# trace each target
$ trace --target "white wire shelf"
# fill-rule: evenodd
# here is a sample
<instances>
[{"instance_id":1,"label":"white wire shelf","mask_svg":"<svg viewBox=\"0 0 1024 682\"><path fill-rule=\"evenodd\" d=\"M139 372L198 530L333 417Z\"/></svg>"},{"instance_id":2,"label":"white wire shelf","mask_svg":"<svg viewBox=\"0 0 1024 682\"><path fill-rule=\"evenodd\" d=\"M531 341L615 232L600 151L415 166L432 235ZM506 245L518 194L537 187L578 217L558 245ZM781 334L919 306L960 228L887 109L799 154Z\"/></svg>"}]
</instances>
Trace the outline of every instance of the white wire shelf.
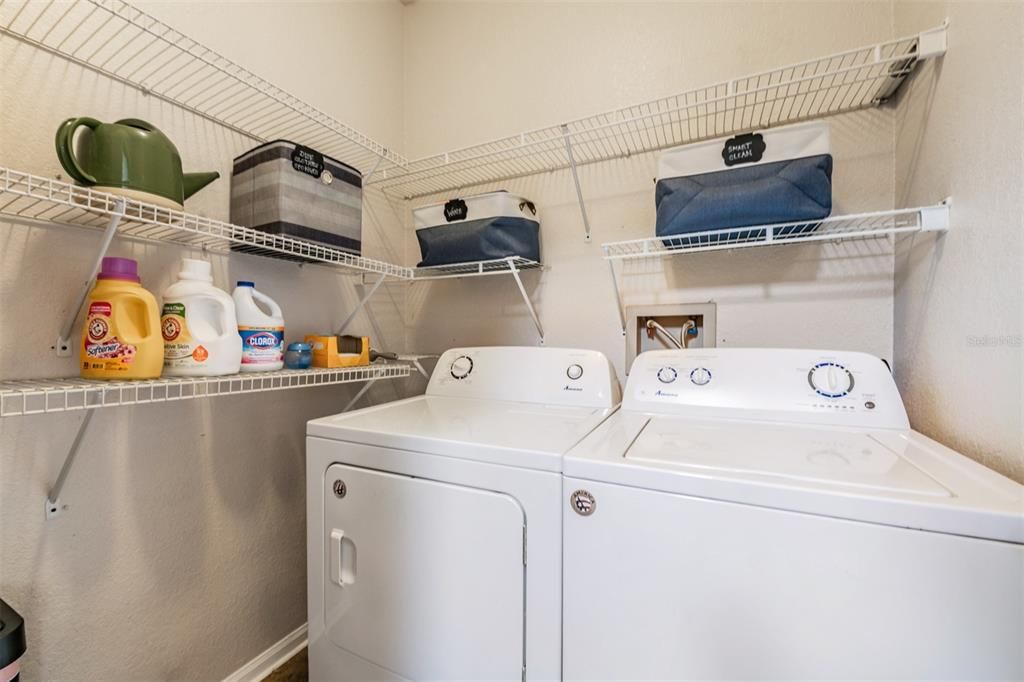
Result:
<instances>
[{"instance_id":1,"label":"white wire shelf","mask_svg":"<svg viewBox=\"0 0 1024 682\"><path fill-rule=\"evenodd\" d=\"M0 168L0 214L9 218L72 226L104 229L112 216L121 215L117 230L121 236L171 243L204 250L246 252L286 258L299 261L323 263L356 272L373 273L404 279L412 278L412 268L354 255L343 250L282 235L276 235L200 216L128 199L111 194L5 168Z\"/></svg>"},{"instance_id":2,"label":"white wire shelf","mask_svg":"<svg viewBox=\"0 0 1024 682\"><path fill-rule=\"evenodd\" d=\"M941 26L920 34L891 40L691 90L687 92L452 151L407 162L406 166L375 177L370 183L407 199L648 152L711 138L818 118L878 105L889 98L918 63L946 52L946 26Z\"/></svg>"},{"instance_id":3,"label":"white wire shelf","mask_svg":"<svg viewBox=\"0 0 1024 682\"><path fill-rule=\"evenodd\" d=\"M950 199L932 206L833 216L818 221L785 223L714 230L667 237L657 237L607 243L603 244L604 258L611 261L665 257L677 254L818 242L835 242L848 240L877 238L895 235L931 231L943 231L948 230Z\"/></svg>"},{"instance_id":4,"label":"white wire shelf","mask_svg":"<svg viewBox=\"0 0 1024 682\"><path fill-rule=\"evenodd\" d=\"M514 270L526 270L542 268L542 264L536 261L518 256L506 258L415 268L413 277L415 281L470 277L485 275L508 274Z\"/></svg>"},{"instance_id":5,"label":"white wire shelf","mask_svg":"<svg viewBox=\"0 0 1024 682\"><path fill-rule=\"evenodd\" d=\"M383 171L404 166L406 159L376 141L175 30L122 0L78 0L71 2L0 0L0 32L45 50L218 123L258 141L288 139L308 145L358 168L365 174L378 167Z\"/></svg>"},{"instance_id":6,"label":"white wire shelf","mask_svg":"<svg viewBox=\"0 0 1024 682\"><path fill-rule=\"evenodd\" d=\"M114 195L60 181L0 167L0 215L15 222L39 223L104 230L113 216L120 216L117 228L119 236L149 241L164 242L213 252L238 252L324 264L351 271L403 280L418 280L508 274L511 262L519 271L541 267L538 262L518 257L422 268L413 268L355 255L341 249L282 235L277 235Z\"/></svg>"},{"instance_id":7,"label":"white wire shelf","mask_svg":"<svg viewBox=\"0 0 1024 682\"><path fill-rule=\"evenodd\" d=\"M409 377L413 368L407 364L381 364L361 367L330 369L286 370L215 377L193 378L174 377L139 381L94 381L75 378L64 378L0 382L0 417L74 411L117 406L166 402L218 396L362 382Z\"/></svg>"}]
</instances>

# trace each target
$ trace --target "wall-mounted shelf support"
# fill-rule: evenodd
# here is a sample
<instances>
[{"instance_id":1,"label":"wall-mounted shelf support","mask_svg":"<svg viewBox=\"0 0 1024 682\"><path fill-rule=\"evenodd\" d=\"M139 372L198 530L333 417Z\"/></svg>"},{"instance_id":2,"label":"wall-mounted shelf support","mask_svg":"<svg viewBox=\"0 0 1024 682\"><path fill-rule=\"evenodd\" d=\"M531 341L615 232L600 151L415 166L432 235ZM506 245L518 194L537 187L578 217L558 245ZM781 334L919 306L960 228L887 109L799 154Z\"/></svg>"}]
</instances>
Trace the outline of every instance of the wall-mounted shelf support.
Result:
<instances>
[{"instance_id":1,"label":"wall-mounted shelf support","mask_svg":"<svg viewBox=\"0 0 1024 682\"><path fill-rule=\"evenodd\" d=\"M944 21L942 25L927 30L920 33L918 37L916 59L923 60L944 55L947 50L947 34L950 22L948 16Z\"/></svg>"},{"instance_id":2,"label":"wall-mounted shelf support","mask_svg":"<svg viewBox=\"0 0 1024 682\"><path fill-rule=\"evenodd\" d=\"M400 354L398 358L400 362L405 362L411 364L425 380L429 381L430 375L425 369L422 364L423 359L439 358L439 355L410 355ZM372 387L377 379L367 381L346 405L341 412L349 412Z\"/></svg>"},{"instance_id":3,"label":"wall-mounted shelf support","mask_svg":"<svg viewBox=\"0 0 1024 682\"><path fill-rule=\"evenodd\" d=\"M104 258L115 235L125 211L125 200L119 200L116 204L114 211L109 217L108 224L103 233L100 245L90 274L83 284L75 303L69 311L61 327L54 349L59 357L70 357L72 353L71 336L80 311L85 302L99 272Z\"/></svg>"},{"instance_id":4,"label":"wall-mounted shelf support","mask_svg":"<svg viewBox=\"0 0 1024 682\"><path fill-rule=\"evenodd\" d=\"M626 336L627 332L624 305L621 295L614 261L608 260L612 281L614 295L619 316L622 335Z\"/></svg>"},{"instance_id":5,"label":"wall-mounted shelf support","mask_svg":"<svg viewBox=\"0 0 1024 682\"><path fill-rule=\"evenodd\" d=\"M386 274L381 274L371 286L369 290L365 292L355 308L349 314L339 327L337 333L340 336L357 315L365 306L369 300L374 294L386 278Z\"/></svg>"},{"instance_id":6,"label":"wall-mounted shelf support","mask_svg":"<svg viewBox=\"0 0 1024 682\"><path fill-rule=\"evenodd\" d=\"M60 500L60 494L68 476L76 456L80 449L85 434L96 410L88 410L78 429L55 482L48 492L45 507L45 517L49 520L61 514L65 509Z\"/></svg>"},{"instance_id":7,"label":"wall-mounted shelf support","mask_svg":"<svg viewBox=\"0 0 1024 682\"><path fill-rule=\"evenodd\" d=\"M544 345L544 330L530 298L522 282L516 263L514 259L508 259L508 266L521 294L537 330L540 338L540 345Z\"/></svg>"},{"instance_id":8,"label":"wall-mounted shelf support","mask_svg":"<svg viewBox=\"0 0 1024 682\"><path fill-rule=\"evenodd\" d=\"M591 240L591 231L588 217L582 194L581 188L568 125L564 123L561 127L564 138L566 153L575 187L585 231L585 242L589 243Z\"/></svg>"},{"instance_id":9,"label":"wall-mounted shelf support","mask_svg":"<svg viewBox=\"0 0 1024 682\"><path fill-rule=\"evenodd\" d=\"M429 381L430 377L430 373L428 373L422 364L422 360L432 359L436 360L441 356L437 354L398 354L398 360L402 362L407 362L413 365L413 366L425 380Z\"/></svg>"},{"instance_id":10,"label":"wall-mounted shelf support","mask_svg":"<svg viewBox=\"0 0 1024 682\"><path fill-rule=\"evenodd\" d=\"M365 183L375 174L380 167L382 163L385 159L385 156L379 155L374 165L370 171L362 176L362 182Z\"/></svg>"},{"instance_id":11,"label":"wall-mounted shelf support","mask_svg":"<svg viewBox=\"0 0 1024 682\"><path fill-rule=\"evenodd\" d=\"M952 197L946 197L941 203L937 205L920 208L920 223L922 232L944 232L949 230L950 224L950 211L952 204Z\"/></svg>"},{"instance_id":12,"label":"wall-mounted shelf support","mask_svg":"<svg viewBox=\"0 0 1024 682\"><path fill-rule=\"evenodd\" d=\"M352 409L359 401L373 386L376 382L376 378L365 383L345 406L342 410L343 413Z\"/></svg>"}]
</instances>

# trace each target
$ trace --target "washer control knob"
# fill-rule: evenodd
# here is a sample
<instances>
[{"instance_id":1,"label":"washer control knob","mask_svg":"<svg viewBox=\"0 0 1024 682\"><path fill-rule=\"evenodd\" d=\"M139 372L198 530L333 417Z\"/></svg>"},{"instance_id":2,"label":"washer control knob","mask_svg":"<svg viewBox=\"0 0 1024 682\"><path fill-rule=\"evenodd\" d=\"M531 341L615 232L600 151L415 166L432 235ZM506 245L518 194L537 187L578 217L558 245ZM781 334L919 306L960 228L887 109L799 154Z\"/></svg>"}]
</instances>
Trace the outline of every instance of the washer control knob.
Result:
<instances>
[{"instance_id":1,"label":"washer control knob","mask_svg":"<svg viewBox=\"0 0 1024 682\"><path fill-rule=\"evenodd\" d=\"M577 380L581 378L583 374L583 369L581 365L577 364L572 364L567 368L566 373L569 379L573 380Z\"/></svg>"},{"instance_id":2,"label":"washer control knob","mask_svg":"<svg viewBox=\"0 0 1024 682\"><path fill-rule=\"evenodd\" d=\"M840 398L849 394L854 385L854 379L852 373L841 364L829 361L825 361L815 364L808 373L808 381L810 385L818 394L828 398Z\"/></svg>"},{"instance_id":3,"label":"washer control knob","mask_svg":"<svg viewBox=\"0 0 1024 682\"><path fill-rule=\"evenodd\" d=\"M657 373L657 377L660 382L667 384L673 383L676 379L678 375L677 371L671 367L661 367Z\"/></svg>"},{"instance_id":4,"label":"washer control knob","mask_svg":"<svg viewBox=\"0 0 1024 682\"><path fill-rule=\"evenodd\" d=\"M709 383L712 378L711 372L707 368L699 367L691 371L690 375L690 379L692 383L698 386L703 386Z\"/></svg>"},{"instance_id":5,"label":"washer control knob","mask_svg":"<svg viewBox=\"0 0 1024 682\"><path fill-rule=\"evenodd\" d=\"M453 378L460 380L465 378L473 371L473 362L470 357L463 355L456 358L452 363L450 369L450 373Z\"/></svg>"}]
</instances>

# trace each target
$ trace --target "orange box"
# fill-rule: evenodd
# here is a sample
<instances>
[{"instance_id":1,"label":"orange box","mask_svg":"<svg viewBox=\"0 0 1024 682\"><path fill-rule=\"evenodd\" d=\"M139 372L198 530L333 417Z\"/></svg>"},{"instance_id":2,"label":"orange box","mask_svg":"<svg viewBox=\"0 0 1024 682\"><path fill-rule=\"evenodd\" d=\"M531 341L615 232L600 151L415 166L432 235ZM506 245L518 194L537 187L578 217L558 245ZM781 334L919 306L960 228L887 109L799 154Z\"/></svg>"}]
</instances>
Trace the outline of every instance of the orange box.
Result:
<instances>
[{"instance_id":1,"label":"orange box","mask_svg":"<svg viewBox=\"0 0 1024 682\"><path fill-rule=\"evenodd\" d=\"M338 368L362 366L366 366L370 364L369 354L370 348L368 337L325 335L307 335L303 341L312 346L312 366L322 368Z\"/></svg>"}]
</instances>

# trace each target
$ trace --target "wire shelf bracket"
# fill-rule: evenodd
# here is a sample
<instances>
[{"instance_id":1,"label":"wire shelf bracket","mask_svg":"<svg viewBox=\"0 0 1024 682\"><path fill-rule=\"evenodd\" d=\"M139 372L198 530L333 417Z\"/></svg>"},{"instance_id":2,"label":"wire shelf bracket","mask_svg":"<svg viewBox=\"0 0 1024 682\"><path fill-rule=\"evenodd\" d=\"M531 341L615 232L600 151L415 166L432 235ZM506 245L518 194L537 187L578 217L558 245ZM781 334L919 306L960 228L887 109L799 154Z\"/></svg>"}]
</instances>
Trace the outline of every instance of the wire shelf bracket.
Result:
<instances>
[{"instance_id":1,"label":"wire shelf bracket","mask_svg":"<svg viewBox=\"0 0 1024 682\"><path fill-rule=\"evenodd\" d=\"M624 338L627 334L627 324L625 310L625 305L620 290L615 264L613 260L608 260L615 300L620 322L621 333Z\"/></svg>"},{"instance_id":2,"label":"wire shelf bracket","mask_svg":"<svg viewBox=\"0 0 1024 682\"><path fill-rule=\"evenodd\" d=\"M521 279L520 273L514 259L509 259L508 266L539 335L539 344L543 346L545 342L545 333L541 322L530 298Z\"/></svg>"},{"instance_id":3,"label":"wire shelf bracket","mask_svg":"<svg viewBox=\"0 0 1024 682\"><path fill-rule=\"evenodd\" d=\"M349 325L366 305L381 285L385 280L387 276L382 273L373 283L367 292L366 291L357 304L341 324L338 329L336 335L341 336Z\"/></svg>"},{"instance_id":4,"label":"wire shelf bracket","mask_svg":"<svg viewBox=\"0 0 1024 682\"><path fill-rule=\"evenodd\" d=\"M48 490L45 506L45 519L50 520L61 514L67 507L60 501L60 494L70 472L73 463L79 451L86 432L97 410L88 410L78 429L53 486Z\"/></svg>"},{"instance_id":5,"label":"wire shelf bracket","mask_svg":"<svg viewBox=\"0 0 1024 682\"><path fill-rule=\"evenodd\" d=\"M398 359L403 362L411 363L421 376L428 382L431 376L429 372L427 372L422 363L425 360L436 360L441 356L437 354L399 354Z\"/></svg>"},{"instance_id":6,"label":"wire shelf bracket","mask_svg":"<svg viewBox=\"0 0 1024 682\"><path fill-rule=\"evenodd\" d=\"M566 153L574 184L583 222L585 233L584 241L589 244L591 240L591 229L583 197L572 147L572 140L569 133L569 129L567 124L563 124L561 127L564 136Z\"/></svg>"},{"instance_id":7,"label":"wire shelf bracket","mask_svg":"<svg viewBox=\"0 0 1024 682\"><path fill-rule=\"evenodd\" d=\"M540 345L544 345L544 329L535 308L521 279L521 272L525 270L542 269L542 263L519 256L513 256L497 259L436 266L419 267L414 270L413 281L430 281L443 279L505 274L510 274L515 282L538 333Z\"/></svg>"},{"instance_id":8,"label":"wire shelf bracket","mask_svg":"<svg viewBox=\"0 0 1024 682\"><path fill-rule=\"evenodd\" d=\"M60 329L58 337L54 347L56 354L61 357L70 357L72 353L71 337L76 321L100 270L103 260L116 233L121 220L124 216L125 208L125 201L116 202L114 210L110 215L108 224L103 233L94 263L89 275L83 284L75 303L66 316L65 320Z\"/></svg>"}]
</instances>

